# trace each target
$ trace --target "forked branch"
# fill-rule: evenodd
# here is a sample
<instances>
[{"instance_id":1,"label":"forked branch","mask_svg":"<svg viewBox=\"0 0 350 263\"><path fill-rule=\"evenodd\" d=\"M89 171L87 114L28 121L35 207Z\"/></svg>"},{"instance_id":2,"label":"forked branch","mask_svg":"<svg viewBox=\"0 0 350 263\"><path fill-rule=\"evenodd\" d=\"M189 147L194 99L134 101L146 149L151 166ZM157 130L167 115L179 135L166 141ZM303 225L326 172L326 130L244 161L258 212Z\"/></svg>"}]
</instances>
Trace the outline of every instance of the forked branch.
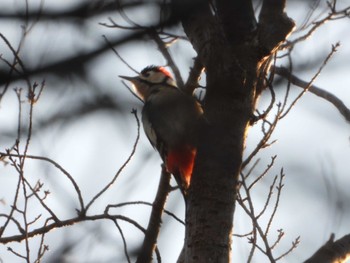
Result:
<instances>
[{"instance_id":1,"label":"forked branch","mask_svg":"<svg viewBox=\"0 0 350 263\"><path fill-rule=\"evenodd\" d=\"M276 72L275 73L289 81L298 87L305 89L319 97L324 99L334 105L347 121L350 122L350 110L338 97L331 93L314 85L309 85L309 83L299 78L290 72L287 68L283 67L277 67L277 66L272 70Z\"/></svg>"}]
</instances>

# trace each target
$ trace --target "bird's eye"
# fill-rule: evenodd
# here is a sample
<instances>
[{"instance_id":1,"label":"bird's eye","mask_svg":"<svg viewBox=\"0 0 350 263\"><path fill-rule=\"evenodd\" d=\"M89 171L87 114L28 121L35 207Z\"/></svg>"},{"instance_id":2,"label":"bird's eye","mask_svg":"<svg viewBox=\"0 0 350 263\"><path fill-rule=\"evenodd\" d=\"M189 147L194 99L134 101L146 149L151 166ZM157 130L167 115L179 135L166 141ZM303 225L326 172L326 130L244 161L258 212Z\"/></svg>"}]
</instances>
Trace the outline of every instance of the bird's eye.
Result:
<instances>
[{"instance_id":1,"label":"bird's eye","mask_svg":"<svg viewBox=\"0 0 350 263\"><path fill-rule=\"evenodd\" d=\"M149 77L150 76L150 72L146 72L142 74L144 77Z\"/></svg>"}]
</instances>

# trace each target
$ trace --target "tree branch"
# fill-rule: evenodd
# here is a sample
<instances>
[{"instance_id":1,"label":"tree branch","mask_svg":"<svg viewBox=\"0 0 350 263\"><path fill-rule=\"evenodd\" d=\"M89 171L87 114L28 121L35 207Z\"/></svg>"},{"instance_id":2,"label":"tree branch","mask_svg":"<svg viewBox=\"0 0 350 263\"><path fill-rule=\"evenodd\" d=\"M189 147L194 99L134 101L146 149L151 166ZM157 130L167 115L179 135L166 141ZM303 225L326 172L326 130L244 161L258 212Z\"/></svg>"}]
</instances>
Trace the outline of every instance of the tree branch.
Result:
<instances>
[{"instance_id":1,"label":"tree branch","mask_svg":"<svg viewBox=\"0 0 350 263\"><path fill-rule=\"evenodd\" d=\"M13 154L9 152L0 152L0 160L4 157L14 157L32 159L37 160L41 160L52 164L53 165L63 173L71 182L78 196L79 201L80 205L80 211L83 211L84 209L84 202L82 196L81 191L78 185L71 174L66 171L63 167L56 162L46 157L45 157L30 155ZM1 235L1 230L0 232L0 237Z\"/></svg>"},{"instance_id":2,"label":"tree branch","mask_svg":"<svg viewBox=\"0 0 350 263\"><path fill-rule=\"evenodd\" d=\"M294 21L287 16L284 12L285 4L286 0L264 0L262 8L259 17L259 28L258 35L259 41L263 48L263 55L268 55L278 48L281 43L285 40L295 27Z\"/></svg>"},{"instance_id":3,"label":"tree branch","mask_svg":"<svg viewBox=\"0 0 350 263\"><path fill-rule=\"evenodd\" d=\"M150 35L156 43L158 47L159 50L166 60L168 65L172 70L174 74L177 85L180 90L183 90L184 84L183 80L181 76L180 72L168 50L166 45L155 30L152 30L151 34L150 32Z\"/></svg>"},{"instance_id":4,"label":"tree branch","mask_svg":"<svg viewBox=\"0 0 350 263\"><path fill-rule=\"evenodd\" d=\"M289 81L293 84L304 89L308 89L308 91L324 99L333 104L348 122L350 122L350 109L346 107L346 105L337 97L331 93L327 91L317 87L318 86L312 85L310 86L308 82L302 80L296 76L291 73L287 68L281 67L276 67L276 66L271 70L273 71L277 74Z\"/></svg>"},{"instance_id":5,"label":"tree branch","mask_svg":"<svg viewBox=\"0 0 350 263\"><path fill-rule=\"evenodd\" d=\"M133 109L131 112L134 116L136 120L137 126L137 135L132 149L131 152L126 160L118 170L113 177L112 180L97 193L86 206L84 212L86 212L98 198L108 190L115 182L124 169L129 163L134 155L136 151L137 146L139 141L140 135L140 123L139 118L138 118L136 109Z\"/></svg>"},{"instance_id":6,"label":"tree branch","mask_svg":"<svg viewBox=\"0 0 350 263\"><path fill-rule=\"evenodd\" d=\"M198 55L194 60L194 62L193 66L190 71L189 76L186 83L184 87L184 92L190 95L192 95L194 91L198 86L199 85L198 83L201 75L203 71L204 67Z\"/></svg>"},{"instance_id":7,"label":"tree branch","mask_svg":"<svg viewBox=\"0 0 350 263\"><path fill-rule=\"evenodd\" d=\"M36 20L45 21L51 21L60 20L67 21L71 22L72 19L77 22L81 20L85 20L89 19L94 16L102 15L103 14L117 11L118 9L131 8L137 7L145 4L144 1L134 1L130 3L125 2L121 5L117 5L115 1L100 1L104 3L103 4L95 2L96 4L89 1L83 2L69 10L58 11L53 9L48 9L44 11L40 10L16 10L16 12L12 12L0 10L0 19Z\"/></svg>"},{"instance_id":8,"label":"tree branch","mask_svg":"<svg viewBox=\"0 0 350 263\"><path fill-rule=\"evenodd\" d=\"M213 40L214 33L220 33L215 29L217 28L207 1L203 1L197 0L198 5L193 8L187 15L182 18L182 23L184 30L190 41L193 47L201 58L203 63L206 61L201 57L206 55L209 50L208 43ZM188 4L189 1L185 3L178 3L182 1L177 0L173 0L172 3L175 10L189 9Z\"/></svg>"},{"instance_id":9,"label":"tree branch","mask_svg":"<svg viewBox=\"0 0 350 263\"><path fill-rule=\"evenodd\" d=\"M80 222L93 221L105 219L114 220L118 219L129 223L133 225L137 228L144 232L145 232L144 228L135 221L127 217L120 215L98 214L99 215L87 216L80 216L65 220L61 220L57 222L54 222L50 224L46 224L41 227L28 232L22 233L18 235L12 235L8 237L4 237L0 238L0 244L6 244L12 242L20 242L26 239L31 238L35 236L44 234L48 233L52 230L58 228L69 226L73 225Z\"/></svg>"},{"instance_id":10,"label":"tree branch","mask_svg":"<svg viewBox=\"0 0 350 263\"><path fill-rule=\"evenodd\" d=\"M167 172L165 167L163 164L162 169L161 176L155 200L153 206L148 226L145 235L144 241L136 263L148 263L152 262L152 256L153 252L156 247L157 240L160 229L161 223L161 217L164 210L165 203L170 190L170 182L171 174Z\"/></svg>"},{"instance_id":11,"label":"tree branch","mask_svg":"<svg viewBox=\"0 0 350 263\"><path fill-rule=\"evenodd\" d=\"M350 234L346 235L338 240L334 242L334 234L332 234L329 240L318 250L317 250L313 256L304 262L305 263L317 263L321 262L338 263L346 262L350 257Z\"/></svg>"},{"instance_id":12,"label":"tree branch","mask_svg":"<svg viewBox=\"0 0 350 263\"><path fill-rule=\"evenodd\" d=\"M132 33L126 36L113 40L109 40L109 43L105 43L94 49L86 53L81 54L59 61L50 63L40 67L36 68L26 68L25 71L19 74L14 74L9 77L8 71L0 67L0 85L12 82L18 80L27 79L34 75L51 73L60 75L84 72L86 63L105 52L110 50L111 46L116 47L132 41L141 39L141 38L149 33L149 28L145 28L140 30L136 30ZM180 17L174 17L174 16L161 23L149 27L152 28L160 28L173 25L179 21Z\"/></svg>"},{"instance_id":13,"label":"tree branch","mask_svg":"<svg viewBox=\"0 0 350 263\"><path fill-rule=\"evenodd\" d=\"M105 52L110 50L110 44L103 44L95 49L88 52L84 54L79 54L75 56L59 61L50 63L46 65L35 68L26 68L26 71L19 74L14 74L11 76L8 75L8 71L4 69L0 69L0 85L2 85L13 81L25 79L36 75L43 74L52 73L60 75L63 74L69 74L81 72L84 72L84 65L89 61L100 55ZM124 44L130 41L136 40L143 36L143 35L147 34L146 30L142 30L124 37L110 41L112 46L116 46Z\"/></svg>"},{"instance_id":14,"label":"tree branch","mask_svg":"<svg viewBox=\"0 0 350 263\"><path fill-rule=\"evenodd\" d=\"M234 44L242 44L252 37L253 33L257 28L257 22L255 17L253 8L251 0L216 0L215 2L216 12L216 16L218 17L221 26L227 39Z\"/></svg>"}]
</instances>

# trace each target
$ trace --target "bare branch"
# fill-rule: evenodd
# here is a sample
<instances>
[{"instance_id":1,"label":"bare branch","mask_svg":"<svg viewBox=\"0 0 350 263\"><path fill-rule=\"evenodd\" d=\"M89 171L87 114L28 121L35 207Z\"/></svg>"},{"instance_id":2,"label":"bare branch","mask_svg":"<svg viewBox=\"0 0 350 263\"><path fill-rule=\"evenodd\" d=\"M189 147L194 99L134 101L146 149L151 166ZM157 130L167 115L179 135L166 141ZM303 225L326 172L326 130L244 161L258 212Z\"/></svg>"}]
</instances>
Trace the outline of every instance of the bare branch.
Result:
<instances>
[{"instance_id":1,"label":"bare branch","mask_svg":"<svg viewBox=\"0 0 350 263\"><path fill-rule=\"evenodd\" d=\"M266 199L264 206L260 212L256 217L258 219L264 214L270 202L272 196L274 192L274 188L277 178L277 176L275 176L275 177L272 183L271 183L267 198ZM269 234L266 231L265 235ZM271 221L272 223L272 220L270 216Z\"/></svg>"},{"instance_id":2,"label":"bare branch","mask_svg":"<svg viewBox=\"0 0 350 263\"><path fill-rule=\"evenodd\" d=\"M25 259L28 263L27 259L27 256L24 256L19 253L15 251L10 247L9 246L7 250L14 254L16 256L20 258Z\"/></svg>"},{"instance_id":3,"label":"bare branch","mask_svg":"<svg viewBox=\"0 0 350 263\"><path fill-rule=\"evenodd\" d=\"M139 100L143 105L144 103L144 101L137 95L136 94L132 89L132 88L129 87L125 82L126 81L122 81L122 83L134 97L138 99L136 100Z\"/></svg>"},{"instance_id":4,"label":"bare branch","mask_svg":"<svg viewBox=\"0 0 350 263\"><path fill-rule=\"evenodd\" d=\"M85 212L89 209L92 204L104 193L108 190L108 188L112 186L121 173L133 157L137 147L140 136L140 123L139 119L137 115L137 112L134 108L131 113L134 115L137 123L137 136L131 152L128 158L127 159L119 169L110 182L100 191L95 195L87 205L84 211Z\"/></svg>"},{"instance_id":5,"label":"bare branch","mask_svg":"<svg viewBox=\"0 0 350 263\"><path fill-rule=\"evenodd\" d=\"M182 90L184 89L184 83L179 70L174 61L168 50L166 45L155 30L150 31L150 35L156 43L158 47L159 50L166 60L167 61L167 65L171 68L174 74L177 85L181 91Z\"/></svg>"},{"instance_id":6,"label":"bare branch","mask_svg":"<svg viewBox=\"0 0 350 263\"><path fill-rule=\"evenodd\" d=\"M245 200L246 200L248 204L246 205L241 197L237 199L237 200L241 206L250 218L252 222L253 230L253 234L251 238L248 239L252 243L252 247L249 255L248 262L251 262L251 260L253 256L255 248L258 248L261 252L265 254L271 262L274 262L274 258L266 234L263 230L258 221L258 219L255 215L255 210L252 197L246 181L244 178L243 174L241 172L242 184L245 193L247 197ZM262 239L265 246L265 250L258 246L257 241L258 234Z\"/></svg>"},{"instance_id":7,"label":"bare branch","mask_svg":"<svg viewBox=\"0 0 350 263\"><path fill-rule=\"evenodd\" d=\"M118 7L114 1L102 1L104 4L98 3L89 2L83 2L75 7L68 11L65 10L47 9L44 11L40 9L36 10L31 9L27 11L23 10L15 10L18 12L7 12L1 9L0 12L0 19L7 19L30 20L39 20L43 21L58 20L67 21L71 22L72 19L77 20L84 20L96 16L103 14L109 13L112 11L116 11L121 8L131 8L143 5L145 5L145 1L131 1L129 2L123 1L123 4Z\"/></svg>"},{"instance_id":8,"label":"bare branch","mask_svg":"<svg viewBox=\"0 0 350 263\"><path fill-rule=\"evenodd\" d=\"M276 201L274 206L273 211L268 221L267 226L265 231L265 235L268 235L270 227L271 227L272 223L278 208L281 194L282 192L282 188L284 187L283 180L285 175L282 168L280 172L279 179L279 183L277 187L277 194ZM276 177L277 179L277 176Z\"/></svg>"},{"instance_id":9,"label":"bare branch","mask_svg":"<svg viewBox=\"0 0 350 263\"><path fill-rule=\"evenodd\" d=\"M17 203L19 198L19 194L21 182L21 178L19 177L18 176L18 181L16 186L14 199L12 203L11 211L10 212L8 215L6 220L2 227L0 227L0 239L3 235L3 234L8 226L11 220L13 220L13 216L16 209ZM23 234L25 234L25 230L23 228L23 231L19 231ZM1 153L0 155L1 157Z\"/></svg>"},{"instance_id":10,"label":"bare branch","mask_svg":"<svg viewBox=\"0 0 350 263\"><path fill-rule=\"evenodd\" d=\"M270 189L266 198L265 205L259 213L255 212L254 202L252 198L252 194L253 186L257 183L256 180L260 181L271 168L275 161L276 157L272 157L270 164L268 164L266 169L258 176L258 179L254 180L249 186L246 179L249 177L241 172L241 186L237 200L239 204L243 209L251 220L252 222L252 230L247 234L238 236L240 237L244 237L248 235L248 240L252 245L247 262L252 262L256 247L261 252L273 263L285 256L297 247L299 238L293 243L291 248L286 252L282 254L279 258L275 259L272 252L281 240L284 235L283 229L278 230L279 234L275 242L271 245L270 243L269 232L277 210L279 206L280 196L282 192L284 175L282 168L280 175L276 175L270 185ZM267 220L265 230L263 230L263 227L260 221L263 214L266 214L267 207L270 205L272 196L275 188L277 189L277 196L274 202L272 211ZM264 247L258 244L260 239L262 240ZM248 172L249 175L254 168L256 163L253 166ZM279 183L276 182L279 177Z\"/></svg>"},{"instance_id":11,"label":"bare branch","mask_svg":"<svg viewBox=\"0 0 350 263\"><path fill-rule=\"evenodd\" d=\"M283 67L274 67L274 69L275 73L281 76L292 83L293 84L304 89L308 89L308 91L316 95L317 96L322 98L333 104L348 122L350 122L350 109L346 107L346 105L337 97L331 93L316 86L312 84L310 86L308 82L302 80L296 76L291 73L287 68Z\"/></svg>"},{"instance_id":12,"label":"bare branch","mask_svg":"<svg viewBox=\"0 0 350 263\"><path fill-rule=\"evenodd\" d=\"M163 164L162 169L161 178L159 184L158 189L154 203L146 232L144 241L140 253L136 262L139 263L148 263L152 261L152 255L154 250L156 246L157 238L160 230L161 222L161 218L164 208L166 200L170 190L170 182L171 174L167 172L165 167Z\"/></svg>"},{"instance_id":13,"label":"bare branch","mask_svg":"<svg viewBox=\"0 0 350 263\"><path fill-rule=\"evenodd\" d=\"M275 128L276 128L278 121L282 113L280 104L278 104L277 107L277 113L272 122L271 123L264 119L262 124L262 128L264 136L262 138L255 148L242 163L242 169L254 158L261 149L268 146L268 141L271 137ZM265 124L268 123L269 127L267 131L265 131L264 124ZM270 143L271 144L274 142Z\"/></svg>"},{"instance_id":14,"label":"bare branch","mask_svg":"<svg viewBox=\"0 0 350 263\"><path fill-rule=\"evenodd\" d=\"M121 236L123 243L124 249L124 253L127 259L128 263L132 262L130 260L130 259L127 248L127 243L123 232L122 229L118 223L117 220L113 220L113 221L117 228Z\"/></svg>"},{"instance_id":15,"label":"bare branch","mask_svg":"<svg viewBox=\"0 0 350 263\"><path fill-rule=\"evenodd\" d=\"M320 74L325 66L326 66L328 62L337 50L338 46L339 48L339 43L335 43L337 44L333 45L331 50L327 56L324 60L322 64L314 75L309 82L307 86L294 100L284 112L283 115L280 116L280 119L284 118L290 111L304 94L307 92L313 83L317 78Z\"/></svg>"},{"instance_id":16,"label":"bare branch","mask_svg":"<svg viewBox=\"0 0 350 263\"><path fill-rule=\"evenodd\" d=\"M69 173L60 165L56 162L46 157L37 156L31 155L26 155L25 157L29 159L40 160L48 162L55 166L58 169L70 180L74 187L77 193L80 204L80 208L82 212L84 209L84 204L81 192L79 187L70 173ZM0 158L4 156L13 157L19 157L21 158L25 156L23 155L0 152Z\"/></svg>"},{"instance_id":17,"label":"bare branch","mask_svg":"<svg viewBox=\"0 0 350 263\"><path fill-rule=\"evenodd\" d=\"M345 263L350 257L350 235L346 235L336 241L334 241L334 234L332 234L329 240L317 251L315 253L312 257L305 261L304 263L308 263L331 262L336 262L340 263L344 262Z\"/></svg>"},{"instance_id":18,"label":"bare branch","mask_svg":"<svg viewBox=\"0 0 350 263\"><path fill-rule=\"evenodd\" d=\"M58 217L56 215L45 203L42 198L41 199L35 190L30 184L26 178L23 178L24 181L29 188L40 203L52 217L55 221L59 221Z\"/></svg>"},{"instance_id":19,"label":"bare branch","mask_svg":"<svg viewBox=\"0 0 350 263\"><path fill-rule=\"evenodd\" d=\"M152 208L153 204L148 202L142 201L132 201L130 202L126 202L113 205L108 205L105 210L105 213L108 213L111 208L116 208L125 206L130 205L141 205L139 204L150 206L151 206ZM171 217L178 222L183 225L185 225L185 222L179 218L173 213L165 209L164 208L164 213Z\"/></svg>"},{"instance_id":20,"label":"bare branch","mask_svg":"<svg viewBox=\"0 0 350 263\"><path fill-rule=\"evenodd\" d=\"M12 242L20 242L26 239L31 238L35 236L45 234L49 232L54 229L64 227L71 226L77 223L82 222L88 221L107 220L105 219L112 220L117 220L115 219L121 220L127 222L131 224L143 232L146 230L139 224L135 221L127 217L120 215L98 214L99 215L87 216L80 216L72 218L66 220L62 220L58 222L54 222L50 224L46 224L43 226L31 231L22 234L16 235L12 235L8 237L4 237L0 238L0 243L5 244Z\"/></svg>"},{"instance_id":21,"label":"bare branch","mask_svg":"<svg viewBox=\"0 0 350 263\"><path fill-rule=\"evenodd\" d=\"M121 56L113 46L105 35L102 36L106 42L112 50L123 63L131 70L137 74L139 74L139 72L132 67L130 65L126 60L121 57Z\"/></svg>"},{"instance_id":22,"label":"bare branch","mask_svg":"<svg viewBox=\"0 0 350 263\"><path fill-rule=\"evenodd\" d=\"M49 247L48 246L44 244L45 236L45 234L42 234L41 237L40 241L40 245L37 255L37 261L36 259L35 263L40 263L44 255L49 249ZM49 219L47 219L45 223L46 226L49 221Z\"/></svg>"},{"instance_id":23,"label":"bare branch","mask_svg":"<svg viewBox=\"0 0 350 263\"><path fill-rule=\"evenodd\" d=\"M126 36L116 39L110 40L109 44L102 45L98 47L83 54L79 54L66 59L48 64L35 68L27 68L25 72L13 76L4 71L0 71L0 85L2 85L16 80L29 79L29 77L40 74L45 74L49 73L54 74L70 74L73 72L84 71L84 65L89 61L100 55L110 49L110 45L114 47L139 39L143 36L148 34L149 29L141 29L143 30L138 30ZM176 18L172 18L171 20L168 20L161 24L156 24L150 28L155 28L167 26L170 26L177 22Z\"/></svg>"},{"instance_id":24,"label":"bare branch","mask_svg":"<svg viewBox=\"0 0 350 263\"><path fill-rule=\"evenodd\" d=\"M27 71L25 67L23 62L19 56L19 52L21 45L21 43L19 46L17 50L13 47L7 38L1 33L0 32L0 37L5 43L11 51L14 57L14 61L13 65L17 64L21 66L22 72L20 74L24 75L24 79L25 79L29 88L29 90L32 86L29 78L27 75ZM13 77L12 72L13 74L13 71L17 72L19 71L15 70L12 71L12 67L11 66L11 71L9 75L5 75L4 77L9 78ZM1 79L0 81L0 85L3 84L10 82L8 81L4 81L3 83ZM0 71L0 75L1 77L1 73Z\"/></svg>"},{"instance_id":25,"label":"bare branch","mask_svg":"<svg viewBox=\"0 0 350 263\"><path fill-rule=\"evenodd\" d=\"M284 253L280 256L275 259L277 261L283 258L289 254L295 249L296 249L300 242L300 236L299 236L292 242L292 246Z\"/></svg>"},{"instance_id":26,"label":"bare branch","mask_svg":"<svg viewBox=\"0 0 350 263\"><path fill-rule=\"evenodd\" d=\"M263 178L273 166L275 162L277 156L276 155L271 157L271 161L267 166L267 167L253 182L249 185L248 190L249 190ZM248 176L244 177L247 178L247 177Z\"/></svg>"},{"instance_id":27,"label":"bare branch","mask_svg":"<svg viewBox=\"0 0 350 263\"><path fill-rule=\"evenodd\" d=\"M308 32L301 36L293 40L288 42L280 48L294 47L297 43L304 41L312 35L319 28L326 23L330 21L345 18L350 16L350 6L340 10L337 10L336 5L337 1L336 0L332 0L332 2L327 1L330 12L323 18L316 21L312 21L312 23L310 23L311 28ZM306 28L308 26L302 26Z\"/></svg>"},{"instance_id":28,"label":"bare branch","mask_svg":"<svg viewBox=\"0 0 350 263\"><path fill-rule=\"evenodd\" d=\"M192 95L194 90L198 87L199 84L198 83L201 75L203 71L204 67L199 56L198 56L194 59L194 63L193 66L190 71L189 76L186 83L184 87L184 92L190 95Z\"/></svg>"},{"instance_id":29,"label":"bare branch","mask_svg":"<svg viewBox=\"0 0 350 263\"><path fill-rule=\"evenodd\" d=\"M0 214L0 217L3 217L10 220L11 221L16 225L19 232L23 234L25 233L25 231L22 227L20 223L21 222L18 222L14 217L13 219L12 215L4 214Z\"/></svg>"},{"instance_id":30,"label":"bare branch","mask_svg":"<svg viewBox=\"0 0 350 263\"><path fill-rule=\"evenodd\" d=\"M262 55L268 55L274 52L279 46L288 36L292 31L294 29L295 25L294 21L287 16L284 12L285 4L286 0L264 0L262 8L259 17L259 28L258 35L260 43L265 50Z\"/></svg>"}]
</instances>

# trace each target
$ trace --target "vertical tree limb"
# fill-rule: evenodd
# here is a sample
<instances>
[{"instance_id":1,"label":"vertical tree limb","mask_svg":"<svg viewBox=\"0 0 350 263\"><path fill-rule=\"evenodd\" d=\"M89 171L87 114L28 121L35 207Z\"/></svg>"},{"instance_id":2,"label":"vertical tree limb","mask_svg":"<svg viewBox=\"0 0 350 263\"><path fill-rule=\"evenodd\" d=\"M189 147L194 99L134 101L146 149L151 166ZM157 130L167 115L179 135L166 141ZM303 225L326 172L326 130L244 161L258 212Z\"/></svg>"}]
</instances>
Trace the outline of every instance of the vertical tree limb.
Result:
<instances>
[{"instance_id":1,"label":"vertical tree limb","mask_svg":"<svg viewBox=\"0 0 350 263\"><path fill-rule=\"evenodd\" d=\"M204 63L208 50L210 42L218 40L212 37L217 35L214 34L220 35L220 32L218 32L216 23L213 17L207 1L202 0L194 10L186 16L182 18L182 25L186 34L188 37L193 47L202 61ZM185 10L189 8L187 3L182 3L182 5L176 8ZM182 2L177 0L173 0L173 3Z\"/></svg>"},{"instance_id":2,"label":"vertical tree limb","mask_svg":"<svg viewBox=\"0 0 350 263\"><path fill-rule=\"evenodd\" d=\"M161 223L161 217L164 210L165 203L170 190L170 181L171 175L167 171L163 164L162 169L161 176L159 184L157 193L154 201L152 210L148 226L146 231L145 236L141 250L137 259L136 263L148 263L152 262L152 254L156 247L157 240L160 229Z\"/></svg>"},{"instance_id":3,"label":"vertical tree limb","mask_svg":"<svg viewBox=\"0 0 350 263\"><path fill-rule=\"evenodd\" d=\"M263 55L269 55L278 48L280 43L282 43L295 27L295 23L292 19L288 17L284 11L286 0L264 0L262 8L259 17L259 26L258 35L259 41L262 47L262 51Z\"/></svg>"},{"instance_id":4,"label":"vertical tree limb","mask_svg":"<svg viewBox=\"0 0 350 263\"><path fill-rule=\"evenodd\" d=\"M197 155L187 200L185 245L178 262L229 262L231 255L231 241L238 177L241 169L243 152L248 128L255 108L256 90L259 68L264 58L256 42L257 36L256 24L251 1L244 0L230 1L214 1L211 7L206 0L187 17L182 19L184 30L197 53L206 71L207 88L204 104L204 117L206 121L200 131ZM276 47L271 46L271 50Z\"/></svg>"},{"instance_id":5,"label":"vertical tree limb","mask_svg":"<svg viewBox=\"0 0 350 263\"><path fill-rule=\"evenodd\" d=\"M202 63L199 57L198 56L194 59L194 63L193 66L190 71L189 76L184 87L184 92L190 95L192 95L194 91L198 86L199 85L198 83L201 75L204 68Z\"/></svg>"},{"instance_id":6,"label":"vertical tree limb","mask_svg":"<svg viewBox=\"0 0 350 263\"><path fill-rule=\"evenodd\" d=\"M224 34L224 29L208 5L203 5L197 9L190 16L183 20L184 29L206 70L207 84L207 90L204 105L204 116L206 120L200 132L199 137L198 151L187 200L185 246L183 251L178 262L229 262L231 256L232 226L237 184L242 161L242 155L245 141L246 131L252 111L252 103L257 61L254 50L248 48L233 46L231 41ZM233 34L241 35L240 27L235 27Z\"/></svg>"},{"instance_id":7,"label":"vertical tree limb","mask_svg":"<svg viewBox=\"0 0 350 263\"><path fill-rule=\"evenodd\" d=\"M225 35L229 41L233 44L242 44L250 39L257 27L257 22L255 17L253 8L252 1L242 0L216 0L215 5L217 13L216 15L218 18Z\"/></svg>"}]
</instances>

